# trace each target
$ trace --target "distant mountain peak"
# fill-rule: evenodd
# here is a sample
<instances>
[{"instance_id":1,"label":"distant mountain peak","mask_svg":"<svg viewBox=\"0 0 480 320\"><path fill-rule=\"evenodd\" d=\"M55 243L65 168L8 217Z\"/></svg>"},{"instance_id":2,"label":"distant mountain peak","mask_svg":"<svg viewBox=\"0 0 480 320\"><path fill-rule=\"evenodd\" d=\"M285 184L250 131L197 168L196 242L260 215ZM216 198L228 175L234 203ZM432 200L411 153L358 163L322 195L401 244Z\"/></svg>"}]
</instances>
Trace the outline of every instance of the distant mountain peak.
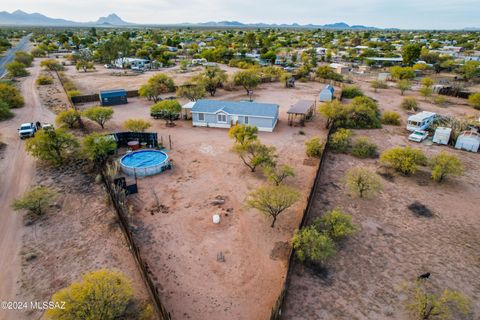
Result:
<instances>
[{"instance_id":1,"label":"distant mountain peak","mask_svg":"<svg viewBox=\"0 0 480 320\"><path fill-rule=\"evenodd\" d=\"M126 22L120 18L117 14L113 13L112 13L105 17L100 17L96 22L96 24L100 24L119 25L127 25L132 24L127 22Z\"/></svg>"}]
</instances>

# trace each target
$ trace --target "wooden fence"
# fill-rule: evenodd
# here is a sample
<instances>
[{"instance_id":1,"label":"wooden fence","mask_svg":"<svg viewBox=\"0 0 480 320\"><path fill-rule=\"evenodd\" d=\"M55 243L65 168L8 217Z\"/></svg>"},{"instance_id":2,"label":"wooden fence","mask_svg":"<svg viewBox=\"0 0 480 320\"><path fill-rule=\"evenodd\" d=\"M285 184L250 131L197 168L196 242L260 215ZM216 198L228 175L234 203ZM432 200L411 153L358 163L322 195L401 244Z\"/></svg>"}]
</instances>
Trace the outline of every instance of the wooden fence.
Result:
<instances>
[{"instance_id":1,"label":"wooden fence","mask_svg":"<svg viewBox=\"0 0 480 320\"><path fill-rule=\"evenodd\" d=\"M303 228L306 224L312 208L315 194L318 186L321 175L322 169L325 162L325 158L329 148L328 142L333 129L331 126L328 132L325 146L316 172L315 179L314 183L311 189L307 199L307 204L303 212L303 216L298 228L299 229ZM286 278L285 278L281 292L274 305L271 313L270 320L279 320L281 317L282 308L284 304L287 291L289 286L295 258L295 253L292 247L290 253L288 263L288 269Z\"/></svg>"},{"instance_id":2,"label":"wooden fence","mask_svg":"<svg viewBox=\"0 0 480 320\"><path fill-rule=\"evenodd\" d=\"M159 319L164 320L171 320L171 316L162 303L159 296L158 289L150 275L148 264L143 260L139 246L136 243L133 235L131 229L128 216L128 210L126 206L126 198L125 191L114 184L112 177L108 174L108 170L104 167L100 172L106 190L109 195L120 223L121 229L126 239L137 266L139 270L148 292L154 304L154 307Z\"/></svg>"}]
</instances>

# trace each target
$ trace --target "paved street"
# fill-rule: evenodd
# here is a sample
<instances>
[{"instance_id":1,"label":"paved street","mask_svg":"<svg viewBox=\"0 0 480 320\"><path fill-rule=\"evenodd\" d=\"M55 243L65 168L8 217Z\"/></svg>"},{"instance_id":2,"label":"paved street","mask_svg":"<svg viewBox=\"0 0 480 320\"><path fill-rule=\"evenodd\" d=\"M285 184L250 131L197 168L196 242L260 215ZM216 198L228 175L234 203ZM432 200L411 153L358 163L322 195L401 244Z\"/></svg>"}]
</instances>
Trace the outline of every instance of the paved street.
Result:
<instances>
[{"instance_id":1,"label":"paved street","mask_svg":"<svg viewBox=\"0 0 480 320\"><path fill-rule=\"evenodd\" d=\"M5 55L0 57L0 78L3 77L6 71L5 68L6 64L7 64L13 60L15 56L15 53L19 51L28 51L29 39L30 41L31 34L29 34L21 39L16 45L8 50L5 54Z\"/></svg>"}]
</instances>

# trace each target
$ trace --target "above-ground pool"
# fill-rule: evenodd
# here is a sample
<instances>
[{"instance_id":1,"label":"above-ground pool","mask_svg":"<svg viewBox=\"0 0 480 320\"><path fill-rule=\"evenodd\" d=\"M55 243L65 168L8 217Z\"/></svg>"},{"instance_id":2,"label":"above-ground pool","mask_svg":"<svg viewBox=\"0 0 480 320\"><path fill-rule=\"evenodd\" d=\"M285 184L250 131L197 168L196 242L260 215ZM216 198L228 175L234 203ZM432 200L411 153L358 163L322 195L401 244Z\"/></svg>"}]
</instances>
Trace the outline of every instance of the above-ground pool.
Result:
<instances>
[{"instance_id":1,"label":"above-ground pool","mask_svg":"<svg viewBox=\"0 0 480 320\"><path fill-rule=\"evenodd\" d=\"M131 175L135 175L142 177L157 174L165 170L170 168L170 164L168 160L168 155L162 151L156 150L141 150L126 154L120 159L120 163L122 170L125 174Z\"/></svg>"}]
</instances>

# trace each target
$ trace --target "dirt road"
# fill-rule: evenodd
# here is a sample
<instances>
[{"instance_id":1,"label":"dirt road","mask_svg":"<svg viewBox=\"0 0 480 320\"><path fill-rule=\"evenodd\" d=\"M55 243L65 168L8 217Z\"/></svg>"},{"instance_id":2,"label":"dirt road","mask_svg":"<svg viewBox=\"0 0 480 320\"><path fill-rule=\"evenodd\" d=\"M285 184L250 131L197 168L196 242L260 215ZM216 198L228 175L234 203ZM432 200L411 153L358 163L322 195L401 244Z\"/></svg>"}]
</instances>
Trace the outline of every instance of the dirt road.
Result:
<instances>
[{"instance_id":1,"label":"dirt road","mask_svg":"<svg viewBox=\"0 0 480 320\"><path fill-rule=\"evenodd\" d=\"M35 61L33 66L29 70L31 75L21 80L21 90L25 100L24 108L14 110L16 116L8 121L0 122L0 132L3 141L8 144L0 157L0 175L1 179L0 188L0 288L0 301L15 301L17 289L17 282L20 271L21 259L19 253L21 247L22 231L22 216L12 210L10 206L11 202L29 188L34 176L35 168L34 159L25 152L24 142L18 138L17 129L20 123L36 121L52 122L55 116L47 109L41 105L36 87L35 80L40 72L39 61ZM18 319L18 313L6 312L0 309L0 319Z\"/></svg>"}]
</instances>

